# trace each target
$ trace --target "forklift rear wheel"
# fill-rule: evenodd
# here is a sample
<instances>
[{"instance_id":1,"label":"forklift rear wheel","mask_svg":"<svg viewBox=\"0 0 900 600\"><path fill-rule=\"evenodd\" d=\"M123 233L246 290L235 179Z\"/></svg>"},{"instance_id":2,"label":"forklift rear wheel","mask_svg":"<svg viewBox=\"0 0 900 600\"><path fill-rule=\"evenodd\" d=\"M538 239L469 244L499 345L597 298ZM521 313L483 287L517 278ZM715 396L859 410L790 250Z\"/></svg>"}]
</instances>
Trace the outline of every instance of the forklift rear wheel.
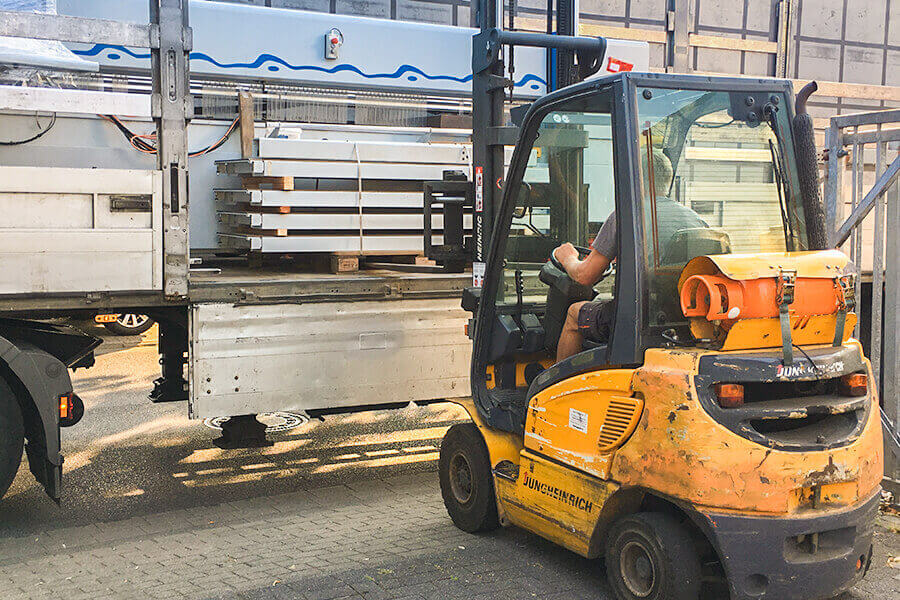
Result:
<instances>
[{"instance_id":1,"label":"forklift rear wheel","mask_svg":"<svg viewBox=\"0 0 900 600\"><path fill-rule=\"evenodd\" d=\"M612 526L607 537L605 561L608 580L618 600L697 600L700 594L701 578L701 568L697 553L688 531L674 517L661 513L639 513L622 518Z\"/></svg>"},{"instance_id":2,"label":"forklift rear wheel","mask_svg":"<svg viewBox=\"0 0 900 600\"><path fill-rule=\"evenodd\" d=\"M0 377L0 499L4 495L11 484L17 473L22 459L24 440L24 427L22 414L16 398L6 382Z\"/></svg>"},{"instance_id":3,"label":"forklift rear wheel","mask_svg":"<svg viewBox=\"0 0 900 600\"><path fill-rule=\"evenodd\" d=\"M473 423L453 425L445 435L441 444L439 468L440 485L444 503L451 518L456 526L469 533L492 530L498 527L499 523L490 466L489 455L483 437Z\"/></svg>"}]
</instances>

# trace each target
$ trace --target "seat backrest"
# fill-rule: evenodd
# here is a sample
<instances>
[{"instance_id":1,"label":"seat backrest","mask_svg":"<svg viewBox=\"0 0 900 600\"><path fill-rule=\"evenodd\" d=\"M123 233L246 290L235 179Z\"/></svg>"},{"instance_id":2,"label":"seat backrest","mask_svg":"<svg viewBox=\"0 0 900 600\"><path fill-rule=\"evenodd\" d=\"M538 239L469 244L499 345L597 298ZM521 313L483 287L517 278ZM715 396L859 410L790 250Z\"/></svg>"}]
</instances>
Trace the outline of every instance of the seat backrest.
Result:
<instances>
[{"instance_id":1,"label":"seat backrest","mask_svg":"<svg viewBox=\"0 0 900 600\"><path fill-rule=\"evenodd\" d=\"M731 249L730 238L724 230L704 227L682 229L675 232L667 243L665 252L662 256L661 265L682 265L699 256L730 253Z\"/></svg>"}]
</instances>

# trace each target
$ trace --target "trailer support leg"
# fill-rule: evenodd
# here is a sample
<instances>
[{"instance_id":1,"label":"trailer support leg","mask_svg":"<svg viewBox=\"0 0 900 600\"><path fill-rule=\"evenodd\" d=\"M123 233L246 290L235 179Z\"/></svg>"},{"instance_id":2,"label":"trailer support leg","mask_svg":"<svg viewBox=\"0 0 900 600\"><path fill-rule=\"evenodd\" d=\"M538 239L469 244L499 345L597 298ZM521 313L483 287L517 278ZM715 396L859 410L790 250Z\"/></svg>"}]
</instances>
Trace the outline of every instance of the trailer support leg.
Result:
<instances>
[{"instance_id":1,"label":"trailer support leg","mask_svg":"<svg viewBox=\"0 0 900 600\"><path fill-rule=\"evenodd\" d=\"M162 376L154 381L154 386L149 396L150 400L155 403L183 401L188 399L187 383L184 377L185 355L188 349L187 344L187 333L185 325L174 319L166 318L159 318L159 347L161 371Z\"/></svg>"}]
</instances>

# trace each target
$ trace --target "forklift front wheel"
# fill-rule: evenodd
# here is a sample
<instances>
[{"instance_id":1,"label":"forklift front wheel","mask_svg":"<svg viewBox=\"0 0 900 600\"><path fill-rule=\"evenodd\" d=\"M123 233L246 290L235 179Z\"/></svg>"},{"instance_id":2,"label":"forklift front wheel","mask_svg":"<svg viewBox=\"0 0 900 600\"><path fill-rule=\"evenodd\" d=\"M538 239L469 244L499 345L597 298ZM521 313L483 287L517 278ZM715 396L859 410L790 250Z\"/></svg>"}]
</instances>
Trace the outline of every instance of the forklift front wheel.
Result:
<instances>
[{"instance_id":1,"label":"forklift front wheel","mask_svg":"<svg viewBox=\"0 0 900 600\"><path fill-rule=\"evenodd\" d=\"M441 445L439 467L440 485L444 503L451 518L456 526L465 531L471 533L496 529L499 524L488 451L484 439L476 426L471 423L453 425L445 435Z\"/></svg>"},{"instance_id":2,"label":"forklift front wheel","mask_svg":"<svg viewBox=\"0 0 900 600\"><path fill-rule=\"evenodd\" d=\"M700 594L701 578L701 567L697 553L688 531L674 518L666 514L648 512L625 516L612 526L607 537L605 560L607 577L617 599L622 600L697 600Z\"/></svg>"}]
</instances>

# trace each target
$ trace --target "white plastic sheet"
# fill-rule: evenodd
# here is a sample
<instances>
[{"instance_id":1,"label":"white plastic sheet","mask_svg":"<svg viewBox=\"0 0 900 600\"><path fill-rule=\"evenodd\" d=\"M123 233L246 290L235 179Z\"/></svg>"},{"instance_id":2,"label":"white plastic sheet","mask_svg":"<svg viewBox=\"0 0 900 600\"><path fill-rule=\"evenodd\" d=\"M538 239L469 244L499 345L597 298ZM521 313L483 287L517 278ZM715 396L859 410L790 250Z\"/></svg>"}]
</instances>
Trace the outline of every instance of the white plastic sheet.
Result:
<instances>
[{"instance_id":1,"label":"white plastic sheet","mask_svg":"<svg viewBox=\"0 0 900 600\"><path fill-rule=\"evenodd\" d=\"M89 71L98 71L98 63L84 60L74 54L59 41L38 40L22 38L15 38L0 36L0 64L57 69ZM0 10L7 11L18 11L49 14L57 14L57 0L0 0Z\"/></svg>"}]
</instances>

